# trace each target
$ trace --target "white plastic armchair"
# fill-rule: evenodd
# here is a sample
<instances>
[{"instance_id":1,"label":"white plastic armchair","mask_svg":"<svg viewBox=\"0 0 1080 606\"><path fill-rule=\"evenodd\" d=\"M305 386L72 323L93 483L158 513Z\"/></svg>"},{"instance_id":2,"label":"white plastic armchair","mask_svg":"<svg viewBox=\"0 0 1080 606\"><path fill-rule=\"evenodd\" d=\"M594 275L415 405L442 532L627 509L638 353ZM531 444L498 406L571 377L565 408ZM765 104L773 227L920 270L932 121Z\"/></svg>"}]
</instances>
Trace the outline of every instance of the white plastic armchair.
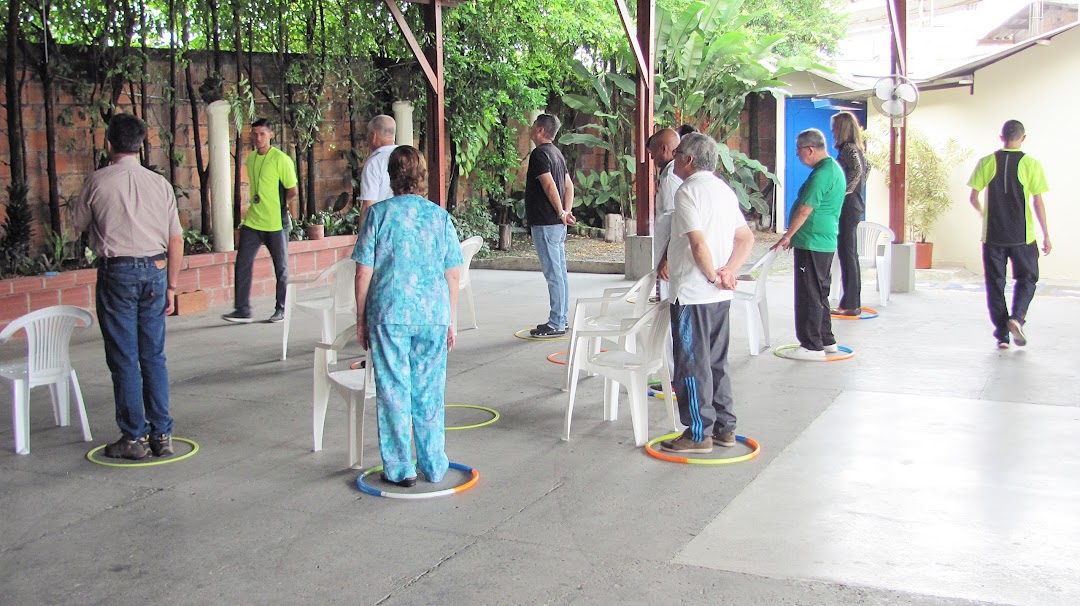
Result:
<instances>
[{"instance_id":1,"label":"white plastic armchair","mask_svg":"<svg viewBox=\"0 0 1080 606\"><path fill-rule=\"evenodd\" d=\"M584 297L576 299L569 323L570 340L566 360L567 372L565 388L569 388L571 374L573 370L579 337L583 331L619 329L622 319L642 317L647 309L651 292L656 280L656 272L652 271L628 287L618 287L605 289L602 296L594 297ZM621 303L633 297L632 309L627 313L625 306L621 313L616 309L612 309L612 303ZM600 337L589 337L589 351L592 355L600 351Z\"/></svg>"},{"instance_id":2,"label":"white plastic armchair","mask_svg":"<svg viewBox=\"0 0 1080 606\"><path fill-rule=\"evenodd\" d=\"M751 266L746 273L759 271L757 278L753 280L740 280L737 288L734 292L733 302L743 305L747 321L747 330L750 352L752 356L758 355L762 349L760 338L764 337L764 348L770 347L769 317L767 295L767 278L778 252L774 250L770 250ZM754 288L738 288L747 284L751 284Z\"/></svg>"},{"instance_id":3,"label":"white plastic armchair","mask_svg":"<svg viewBox=\"0 0 1080 606\"><path fill-rule=\"evenodd\" d=\"M460 242L463 264L461 268L459 283L459 289L460 293L457 310L457 316L460 317L460 310L463 303L467 301L473 325L469 328L477 329L478 325L472 288L471 284L470 267L472 259L482 246L483 240L481 236L474 236ZM455 325L459 331L463 327L455 316Z\"/></svg>"},{"instance_id":4,"label":"white plastic armchair","mask_svg":"<svg viewBox=\"0 0 1080 606\"><path fill-rule=\"evenodd\" d=\"M666 336L670 328L670 304L665 301L659 303L640 317L622 320L620 328L608 329L582 330L581 338L577 342L577 360L571 376L565 422L565 440L569 440L572 415L580 372L592 372L604 376L604 420L615 421L617 417L620 384L627 387L635 444L640 447L648 441L648 397L647 377L654 373L660 376L669 423L676 428L673 396L670 373L664 356ZM588 353L589 341L592 337L618 340L618 346L604 352Z\"/></svg>"},{"instance_id":5,"label":"white plastic armchair","mask_svg":"<svg viewBox=\"0 0 1080 606\"><path fill-rule=\"evenodd\" d=\"M55 422L60 426L70 426L69 384L74 393L84 441L92 440L83 398L77 375L70 362L69 347L72 334L76 327L86 328L92 325L93 317L87 310L73 306L54 306L29 313L11 322L0 334L0 342L6 341L20 330L25 330L27 342L27 357L25 363L0 367L0 377L12 383L14 446L16 454L29 454L29 391L35 387L47 385L50 389Z\"/></svg>"},{"instance_id":6,"label":"white plastic armchair","mask_svg":"<svg viewBox=\"0 0 1080 606\"><path fill-rule=\"evenodd\" d=\"M319 315L322 323L321 332L321 342L331 342L337 333L336 328L337 315L351 312L354 316L356 308L354 280L356 263L351 259L347 258L337 261L314 278L305 280L290 280L287 287L285 314L283 327L281 360L287 360L288 341L294 312L299 309L306 310ZM320 286L301 288L313 284ZM331 362L335 361L332 355Z\"/></svg>"},{"instance_id":7,"label":"white plastic armchair","mask_svg":"<svg viewBox=\"0 0 1080 606\"><path fill-rule=\"evenodd\" d=\"M872 222L862 221L857 226L856 242L860 269L865 268L874 268L876 272L876 279L880 305L883 307L887 306L891 290L891 275L892 243L895 238L894 232L887 226ZM832 271L832 282L830 290L830 300L834 305L838 303L840 296L840 281L839 258L834 255Z\"/></svg>"},{"instance_id":8,"label":"white plastic armchair","mask_svg":"<svg viewBox=\"0 0 1080 606\"><path fill-rule=\"evenodd\" d=\"M322 450L325 421L331 386L347 401L348 453L347 465L351 468L362 468L364 424L364 414L368 400L375 398L375 386L373 365L369 354L364 357L365 368L335 370L331 368L330 356L356 340L356 324L344 329L332 342L320 342L316 344L313 371L313 452Z\"/></svg>"}]
</instances>

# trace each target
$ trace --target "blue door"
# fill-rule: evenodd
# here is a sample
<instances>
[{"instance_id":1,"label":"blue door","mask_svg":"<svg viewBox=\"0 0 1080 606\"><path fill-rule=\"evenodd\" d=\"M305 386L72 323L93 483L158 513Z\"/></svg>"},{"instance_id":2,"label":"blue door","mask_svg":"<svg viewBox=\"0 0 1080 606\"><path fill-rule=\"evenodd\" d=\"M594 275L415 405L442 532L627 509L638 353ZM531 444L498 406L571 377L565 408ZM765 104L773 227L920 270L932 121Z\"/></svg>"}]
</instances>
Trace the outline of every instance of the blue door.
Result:
<instances>
[{"instance_id":1,"label":"blue door","mask_svg":"<svg viewBox=\"0 0 1080 606\"><path fill-rule=\"evenodd\" d=\"M835 156L829 119L839 110L848 110L855 114L864 129L866 125L866 111L865 104L853 104L841 106L831 104L826 100L814 100L810 98L792 98L786 100L785 108L786 136L785 146L786 168L784 176L785 190L784 212L785 226L800 187L810 174L810 168L806 166L797 158L795 140L798 133L809 128L817 128L824 133L830 154Z\"/></svg>"}]
</instances>

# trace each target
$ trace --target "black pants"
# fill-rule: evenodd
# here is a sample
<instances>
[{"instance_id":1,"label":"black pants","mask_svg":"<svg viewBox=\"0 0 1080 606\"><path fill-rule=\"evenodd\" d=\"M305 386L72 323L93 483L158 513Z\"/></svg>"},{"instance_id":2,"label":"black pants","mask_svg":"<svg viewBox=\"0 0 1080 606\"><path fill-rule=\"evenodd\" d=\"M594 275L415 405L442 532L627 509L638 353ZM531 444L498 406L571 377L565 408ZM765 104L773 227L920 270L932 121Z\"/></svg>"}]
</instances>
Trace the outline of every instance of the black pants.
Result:
<instances>
[{"instance_id":1,"label":"black pants","mask_svg":"<svg viewBox=\"0 0 1080 606\"><path fill-rule=\"evenodd\" d=\"M1039 252L1035 241L1027 244L1007 246L990 244L983 244L983 258L987 303L992 323L994 324L994 335L999 342L1009 342L1010 338L1007 323L1010 318L1018 320L1022 325L1026 320L1027 310L1034 295L1039 275L1038 261ZM1015 282L1013 294L1012 313L1007 308L1004 292L1006 277L1006 265L1010 259L1012 263L1012 271Z\"/></svg>"},{"instance_id":2,"label":"black pants","mask_svg":"<svg viewBox=\"0 0 1080 606\"><path fill-rule=\"evenodd\" d=\"M838 248L837 252L840 268L842 292L839 307L846 310L856 310L861 308L861 270L858 257L857 228L862 219L864 212L864 205L860 194L853 193L846 196L839 219Z\"/></svg>"},{"instance_id":3,"label":"black pants","mask_svg":"<svg viewBox=\"0 0 1080 606\"><path fill-rule=\"evenodd\" d=\"M688 427L695 442L717 433L736 430L736 418L733 412L732 388L727 359L730 330L729 314L731 301L712 303L683 305L676 301L671 307L671 329L673 341L674 367L673 385L682 424Z\"/></svg>"},{"instance_id":4,"label":"black pants","mask_svg":"<svg viewBox=\"0 0 1080 606\"><path fill-rule=\"evenodd\" d=\"M794 248L795 276L795 296L794 300L795 312L796 335L800 345L809 350L822 351L824 345L836 344L832 331L828 298L831 282L831 267L834 253L818 252Z\"/></svg>"},{"instance_id":5,"label":"black pants","mask_svg":"<svg viewBox=\"0 0 1080 606\"><path fill-rule=\"evenodd\" d=\"M235 311L246 316L251 314L250 295L254 260L259 248L265 244L274 263L276 282L276 311L284 311L288 278L287 232L283 230L277 231L262 231L240 226L239 244L234 267L234 289Z\"/></svg>"}]
</instances>

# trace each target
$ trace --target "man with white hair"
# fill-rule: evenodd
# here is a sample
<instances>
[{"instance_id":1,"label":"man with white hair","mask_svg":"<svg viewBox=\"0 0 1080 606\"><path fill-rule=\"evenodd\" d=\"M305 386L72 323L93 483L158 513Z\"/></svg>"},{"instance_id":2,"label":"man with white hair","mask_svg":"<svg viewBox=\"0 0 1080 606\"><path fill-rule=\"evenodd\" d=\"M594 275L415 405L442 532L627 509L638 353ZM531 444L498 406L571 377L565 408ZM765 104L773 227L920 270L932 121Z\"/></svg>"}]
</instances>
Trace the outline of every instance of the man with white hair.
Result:
<instances>
[{"instance_id":1,"label":"man with white hair","mask_svg":"<svg viewBox=\"0 0 1080 606\"><path fill-rule=\"evenodd\" d=\"M396 122L393 117L386 115L377 115L367 123L368 146L372 150L365 163L361 173L359 198L362 202L361 212L358 221L362 232L363 224L368 210L373 204L387 199L393 196L388 171L388 161L390 154L396 147Z\"/></svg>"},{"instance_id":2,"label":"man with white hair","mask_svg":"<svg viewBox=\"0 0 1080 606\"><path fill-rule=\"evenodd\" d=\"M675 209L667 255L658 268L659 276L670 281L671 305L671 325L674 359L674 385L681 422L688 427L679 438L662 442L661 447L666 451L686 454L711 452L714 442L725 447L734 446L736 421L727 358L730 332L729 313L738 271L752 251L754 235L747 225L735 193L730 186L715 175L718 156L716 142L702 133L691 133L682 138L674 152L674 173L684 181L675 195Z\"/></svg>"}]
</instances>

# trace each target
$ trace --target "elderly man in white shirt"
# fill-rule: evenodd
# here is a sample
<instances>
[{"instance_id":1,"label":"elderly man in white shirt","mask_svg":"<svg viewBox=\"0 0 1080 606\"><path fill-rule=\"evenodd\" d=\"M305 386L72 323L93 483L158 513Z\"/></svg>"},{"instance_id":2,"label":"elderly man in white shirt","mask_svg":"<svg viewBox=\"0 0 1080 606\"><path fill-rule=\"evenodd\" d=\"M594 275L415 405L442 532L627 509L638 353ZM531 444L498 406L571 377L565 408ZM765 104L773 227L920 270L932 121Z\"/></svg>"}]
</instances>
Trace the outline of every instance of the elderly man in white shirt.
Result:
<instances>
[{"instance_id":1,"label":"elderly man in white shirt","mask_svg":"<svg viewBox=\"0 0 1080 606\"><path fill-rule=\"evenodd\" d=\"M388 161L390 154L396 147L396 121L389 115L377 115L367 125L368 143L372 151L362 168L359 197L363 201L358 223L362 233L367 211L373 204L393 197L388 170Z\"/></svg>"},{"instance_id":2,"label":"elderly man in white shirt","mask_svg":"<svg viewBox=\"0 0 1080 606\"><path fill-rule=\"evenodd\" d=\"M715 442L724 447L734 445L736 421L727 358L730 331L729 314L737 273L752 251L754 236L745 221L734 190L714 174L717 164L717 143L702 133L691 133L682 138L674 153L674 173L684 180L675 197L675 211L667 257L658 269L661 276L669 279L672 296L671 321L674 355L674 384L681 421L687 428L681 437L661 443L663 450L686 454L711 452Z\"/></svg>"},{"instance_id":3,"label":"elderly man in white shirt","mask_svg":"<svg viewBox=\"0 0 1080 606\"><path fill-rule=\"evenodd\" d=\"M654 259L659 263L665 256L671 232L671 226L675 211L675 194L682 182L681 178L674 173L674 152L680 141L678 133L674 129L666 128L655 133L648 141L648 149L658 173L658 185L655 198L653 244ZM668 298L668 281L659 280L659 296L663 300Z\"/></svg>"}]
</instances>

